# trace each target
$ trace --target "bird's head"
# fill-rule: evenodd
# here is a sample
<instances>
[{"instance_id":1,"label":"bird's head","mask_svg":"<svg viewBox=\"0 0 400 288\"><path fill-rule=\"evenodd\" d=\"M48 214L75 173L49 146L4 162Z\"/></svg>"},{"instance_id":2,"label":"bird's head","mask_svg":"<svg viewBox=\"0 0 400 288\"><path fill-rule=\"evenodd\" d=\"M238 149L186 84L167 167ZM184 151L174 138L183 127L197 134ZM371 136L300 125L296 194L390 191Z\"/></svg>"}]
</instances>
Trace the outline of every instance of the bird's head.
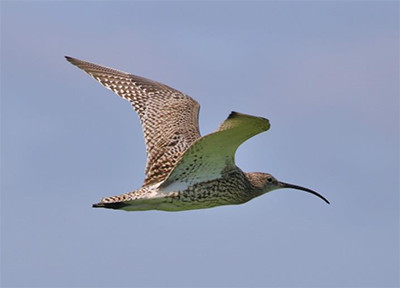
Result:
<instances>
[{"instance_id":1,"label":"bird's head","mask_svg":"<svg viewBox=\"0 0 400 288\"><path fill-rule=\"evenodd\" d=\"M326 202L326 203L331 204L328 200L320 194L310 189L304 187L283 182L279 181L270 174L266 173L256 172L251 173L245 173L253 186L258 190L261 195L266 193L277 189L288 188L300 190L310 193L320 198Z\"/></svg>"}]
</instances>

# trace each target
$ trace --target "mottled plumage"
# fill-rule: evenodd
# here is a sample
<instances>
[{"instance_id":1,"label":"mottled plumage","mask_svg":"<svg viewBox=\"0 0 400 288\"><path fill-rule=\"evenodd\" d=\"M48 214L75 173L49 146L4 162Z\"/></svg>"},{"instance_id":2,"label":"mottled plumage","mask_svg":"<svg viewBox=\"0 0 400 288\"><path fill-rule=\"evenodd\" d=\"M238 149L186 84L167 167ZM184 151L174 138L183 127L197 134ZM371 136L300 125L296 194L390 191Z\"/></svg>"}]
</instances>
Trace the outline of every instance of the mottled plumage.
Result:
<instances>
[{"instance_id":1,"label":"mottled plumage","mask_svg":"<svg viewBox=\"0 0 400 288\"><path fill-rule=\"evenodd\" d=\"M246 173L240 170L235 164L234 156L237 149L243 142L255 135L269 129L269 121L263 118L232 112L216 132L200 137L198 122L199 104L191 97L161 83L120 71L69 57L65 57L68 61L83 70L106 87L130 102L139 116L142 126L146 144L147 160L144 183L140 189L120 195L103 198L100 203L94 204L93 207L98 207L128 210L157 210L176 211L214 207L215 206L244 203L267 192L281 188L294 188L309 192L330 203L319 194L309 189L278 181L268 173Z\"/></svg>"}]
</instances>

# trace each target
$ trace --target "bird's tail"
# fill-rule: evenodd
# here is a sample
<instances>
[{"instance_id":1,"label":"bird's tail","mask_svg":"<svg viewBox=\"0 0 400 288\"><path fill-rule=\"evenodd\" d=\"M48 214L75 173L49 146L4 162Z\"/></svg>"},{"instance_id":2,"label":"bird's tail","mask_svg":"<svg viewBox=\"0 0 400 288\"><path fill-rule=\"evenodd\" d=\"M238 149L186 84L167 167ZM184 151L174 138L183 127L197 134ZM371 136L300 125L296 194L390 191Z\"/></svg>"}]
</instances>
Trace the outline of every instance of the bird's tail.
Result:
<instances>
[{"instance_id":1,"label":"bird's tail","mask_svg":"<svg viewBox=\"0 0 400 288\"><path fill-rule=\"evenodd\" d=\"M120 209L128 205L123 202L119 202L107 203L101 202L92 205L93 208L99 208L116 209Z\"/></svg>"}]
</instances>

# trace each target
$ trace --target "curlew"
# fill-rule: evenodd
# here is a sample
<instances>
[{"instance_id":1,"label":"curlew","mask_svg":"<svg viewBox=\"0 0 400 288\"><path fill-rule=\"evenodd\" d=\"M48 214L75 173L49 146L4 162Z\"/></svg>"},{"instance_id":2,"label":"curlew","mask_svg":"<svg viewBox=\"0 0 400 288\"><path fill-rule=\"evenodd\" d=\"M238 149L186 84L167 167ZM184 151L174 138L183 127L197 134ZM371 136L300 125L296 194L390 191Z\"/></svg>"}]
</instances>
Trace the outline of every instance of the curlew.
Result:
<instances>
[{"instance_id":1,"label":"curlew","mask_svg":"<svg viewBox=\"0 0 400 288\"><path fill-rule=\"evenodd\" d=\"M69 62L83 70L106 87L130 102L140 119L145 139L147 158L144 181L141 187L134 191L115 196L102 198L94 207L117 209L129 211L154 210L175 211L208 208L224 205L242 204L254 198L274 190L284 188L291 188L305 191L317 196L329 204L328 200L318 193L310 189L303 187L278 181L271 174L258 172L247 173L242 171L235 163L235 152L242 143L255 135L268 130L270 126L268 119L235 112L231 113L215 132L201 137L198 126L199 104L189 96L168 86L158 82L106 67L66 56Z\"/></svg>"}]
</instances>

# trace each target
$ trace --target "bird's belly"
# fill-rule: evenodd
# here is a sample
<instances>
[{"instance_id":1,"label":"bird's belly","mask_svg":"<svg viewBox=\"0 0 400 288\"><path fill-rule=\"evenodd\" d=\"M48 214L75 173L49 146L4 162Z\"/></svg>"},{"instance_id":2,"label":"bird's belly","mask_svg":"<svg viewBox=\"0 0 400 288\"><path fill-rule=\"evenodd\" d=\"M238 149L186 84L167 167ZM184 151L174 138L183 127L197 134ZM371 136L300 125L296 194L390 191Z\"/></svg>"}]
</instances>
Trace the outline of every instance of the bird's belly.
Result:
<instances>
[{"instance_id":1,"label":"bird's belly","mask_svg":"<svg viewBox=\"0 0 400 288\"><path fill-rule=\"evenodd\" d=\"M158 185L152 188L151 197L148 197L149 193L148 191L145 196L135 200L130 201L122 209L130 211L139 210L153 210L176 211L210 208L225 205L232 205L244 203L255 197L249 191L249 190L242 178L235 178L240 181L233 181L230 179L221 178L210 181L189 185L182 183L175 183L172 190L170 185L166 190Z\"/></svg>"},{"instance_id":2,"label":"bird's belly","mask_svg":"<svg viewBox=\"0 0 400 288\"><path fill-rule=\"evenodd\" d=\"M167 198L159 199L155 202L154 199L148 199L134 200L127 202L125 206L120 209L127 211L141 211L150 210L175 211L180 211L197 209L201 209L210 208L223 205L238 204L238 203L224 202L220 200L211 200L213 199L198 201L187 201L180 199L172 199L168 197Z\"/></svg>"},{"instance_id":3,"label":"bird's belly","mask_svg":"<svg viewBox=\"0 0 400 288\"><path fill-rule=\"evenodd\" d=\"M157 210L176 211L210 208L218 206L227 205L232 205L241 204L246 202L251 199L247 197L245 191L239 191L235 189L224 191L219 191L210 187L199 189L196 187L191 187L183 191L169 192L165 197L163 202L158 204Z\"/></svg>"},{"instance_id":4,"label":"bird's belly","mask_svg":"<svg viewBox=\"0 0 400 288\"><path fill-rule=\"evenodd\" d=\"M181 211L188 210L201 209L210 208L218 206L227 205L241 204L242 203L237 203L220 198L216 198L194 199L185 199L181 197L180 199L168 199L167 201L160 203L155 207L152 208L157 210L172 211Z\"/></svg>"},{"instance_id":5,"label":"bird's belly","mask_svg":"<svg viewBox=\"0 0 400 288\"><path fill-rule=\"evenodd\" d=\"M143 198L125 202L125 206L120 209L130 211L157 210L170 211L179 211L210 208L218 206L241 204L248 201L248 199L240 198L231 193L218 193L212 190L206 190L202 189L201 191L190 190L186 191L169 192L161 196L149 198Z\"/></svg>"}]
</instances>

